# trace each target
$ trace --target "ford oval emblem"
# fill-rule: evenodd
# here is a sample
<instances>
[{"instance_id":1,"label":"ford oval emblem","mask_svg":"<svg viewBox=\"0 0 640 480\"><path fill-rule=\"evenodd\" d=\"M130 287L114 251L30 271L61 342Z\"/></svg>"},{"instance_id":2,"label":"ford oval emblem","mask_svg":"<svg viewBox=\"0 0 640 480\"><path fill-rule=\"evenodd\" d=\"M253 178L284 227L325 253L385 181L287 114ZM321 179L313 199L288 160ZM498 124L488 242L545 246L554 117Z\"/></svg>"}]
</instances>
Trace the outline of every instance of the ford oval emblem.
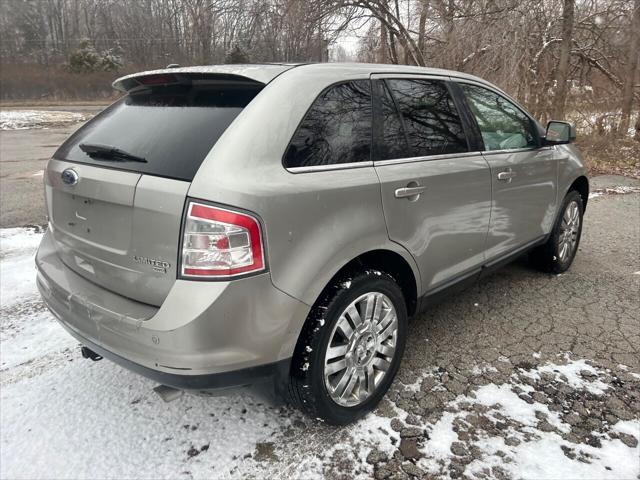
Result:
<instances>
[{"instance_id":1,"label":"ford oval emblem","mask_svg":"<svg viewBox=\"0 0 640 480\"><path fill-rule=\"evenodd\" d=\"M61 177L62 180L66 185L73 186L77 184L79 180L79 177L76 171L71 168L67 168L62 172Z\"/></svg>"}]
</instances>

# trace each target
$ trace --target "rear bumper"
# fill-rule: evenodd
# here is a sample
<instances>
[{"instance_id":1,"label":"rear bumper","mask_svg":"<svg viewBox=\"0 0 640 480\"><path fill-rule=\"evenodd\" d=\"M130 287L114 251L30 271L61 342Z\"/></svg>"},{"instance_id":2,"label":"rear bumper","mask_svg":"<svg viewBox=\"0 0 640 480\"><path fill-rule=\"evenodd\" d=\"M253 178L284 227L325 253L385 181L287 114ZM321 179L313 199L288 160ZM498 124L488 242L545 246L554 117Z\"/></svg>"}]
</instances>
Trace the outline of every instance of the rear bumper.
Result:
<instances>
[{"instance_id":1,"label":"rear bumper","mask_svg":"<svg viewBox=\"0 0 640 480\"><path fill-rule=\"evenodd\" d=\"M37 284L45 303L64 327L83 344L105 357L131 370L169 386L192 389L218 389L252 384L287 371L299 332L310 307L275 288L267 274L226 282L204 282L177 280L160 308L147 305L116 294L88 281L64 265L57 255L53 237L46 233L36 256L38 273Z\"/></svg>"},{"instance_id":2,"label":"rear bumper","mask_svg":"<svg viewBox=\"0 0 640 480\"><path fill-rule=\"evenodd\" d=\"M290 367L291 359L286 359L270 364L257 366L229 372L207 374L187 375L169 373L149 368L126 359L83 338L74 331L67 328L67 331L84 345L105 358L127 369L152 380L160 384L170 386L178 389L193 390L221 390L256 384L268 381L281 382L287 379ZM60 322L66 327L65 323Z\"/></svg>"}]
</instances>

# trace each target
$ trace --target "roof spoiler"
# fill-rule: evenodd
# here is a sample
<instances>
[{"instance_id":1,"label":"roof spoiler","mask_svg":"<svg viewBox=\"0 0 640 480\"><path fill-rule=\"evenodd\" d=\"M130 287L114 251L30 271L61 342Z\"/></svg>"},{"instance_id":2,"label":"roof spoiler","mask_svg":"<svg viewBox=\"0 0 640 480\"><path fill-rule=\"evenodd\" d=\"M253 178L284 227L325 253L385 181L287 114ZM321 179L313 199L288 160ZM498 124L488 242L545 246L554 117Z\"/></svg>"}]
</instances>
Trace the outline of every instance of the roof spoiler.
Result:
<instances>
[{"instance_id":1,"label":"roof spoiler","mask_svg":"<svg viewBox=\"0 0 640 480\"><path fill-rule=\"evenodd\" d=\"M116 80L113 84L114 88L125 93L129 93L141 90L145 90L153 87L179 85L192 86L190 85L237 84L260 86L265 84L241 76L224 74L186 74L160 73L156 74L142 75L131 78L125 78Z\"/></svg>"},{"instance_id":2,"label":"roof spoiler","mask_svg":"<svg viewBox=\"0 0 640 480\"><path fill-rule=\"evenodd\" d=\"M112 84L115 89L125 93L157 86L207 84L213 84L217 83L226 84L232 83L258 86L267 84L281 73L293 67L295 65L268 65L225 65L194 67L176 67L172 65L168 68L131 74L117 79Z\"/></svg>"}]
</instances>

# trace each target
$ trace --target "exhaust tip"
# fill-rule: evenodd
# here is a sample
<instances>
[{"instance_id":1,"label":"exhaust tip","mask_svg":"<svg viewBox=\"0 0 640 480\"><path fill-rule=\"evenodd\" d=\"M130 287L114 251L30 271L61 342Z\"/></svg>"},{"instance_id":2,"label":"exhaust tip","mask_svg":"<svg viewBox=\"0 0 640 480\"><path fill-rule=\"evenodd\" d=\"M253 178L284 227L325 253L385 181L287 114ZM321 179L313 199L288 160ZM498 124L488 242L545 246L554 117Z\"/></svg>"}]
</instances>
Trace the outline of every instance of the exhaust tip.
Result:
<instances>
[{"instance_id":1,"label":"exhaust tip","mask_svg":"<svg viewBox=\"0 0 640 480\"><path fill-rule=\"evenodd\" d=\"M165 385L159 385L153 389L156 394L166 403L173 401L179 398L184 392L181 390Z\"/></svg>"},{"instance_id":2,"label":"exhaust tip","mask_svg":"<svg viewBox=\"0 0 640 480\"><path fill-rule=\"evenodd\" d=\"M81 353L83 358L89 359L93 361L98 361L103 359L103 357L97 353L85 346L81 346Z\"/></svg>"}]
</instances>

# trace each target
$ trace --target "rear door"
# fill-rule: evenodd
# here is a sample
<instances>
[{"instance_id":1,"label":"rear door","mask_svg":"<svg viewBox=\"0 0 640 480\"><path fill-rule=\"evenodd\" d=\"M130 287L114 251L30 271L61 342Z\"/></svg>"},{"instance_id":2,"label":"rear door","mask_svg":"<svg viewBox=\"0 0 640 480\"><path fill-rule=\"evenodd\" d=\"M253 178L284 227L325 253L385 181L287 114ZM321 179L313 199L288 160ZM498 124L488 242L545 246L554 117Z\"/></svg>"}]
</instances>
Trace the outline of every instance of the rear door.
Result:
<instances>
[{"instance_id":1,"label":"rear door","mask_svg":"<svg viewBox=\"0 0 640 480\"><path fill-rule=\"evenodd\" d=\"M126 96L96 117L67 140L54 155L47 168L45 187L50 226L61 259L68 267L87 279L112 291L141 302L160 306L175 281L182 213L190 183L203 160L222 133L260 90L261 86L217 81L215 85L158 85ZM104 153L95 155L95 149L104 151L106 147L114 147L134 157Z\"/></svg>"},{"instance_id":2,"label":"rear door","mask_svg":"<svg viewBox=\"0 0 640 480\"><path fill-rule=\"evenodd\" d=\"M556 209L557 177L557 160L554 146L541 147L538 129L535 123L526 113L500 93L483 85L461 82L460 85L484 143L483 154L490 166L493 196L492 201L491 224L487 241L487 260L496 259L525 247L540 239L551 230Z\"/></svg>"},{"instance_id":3,"label":"rear door","mask_svg":"<svg viewBox=\"0 0 640 480\"><path fill-rule=\"evenodd\" d=\"M485 159L465 134L466 119L461 117L445 77L388 76L375 76L376 95L375 150L375 167L381 182L384 213L388 228L389 237L407 248L418 262L424 291L437 289L468 274L476 272L484 261L484 248L489 224L491 196L489 167Z\"/></svg>"}]
</instances>

